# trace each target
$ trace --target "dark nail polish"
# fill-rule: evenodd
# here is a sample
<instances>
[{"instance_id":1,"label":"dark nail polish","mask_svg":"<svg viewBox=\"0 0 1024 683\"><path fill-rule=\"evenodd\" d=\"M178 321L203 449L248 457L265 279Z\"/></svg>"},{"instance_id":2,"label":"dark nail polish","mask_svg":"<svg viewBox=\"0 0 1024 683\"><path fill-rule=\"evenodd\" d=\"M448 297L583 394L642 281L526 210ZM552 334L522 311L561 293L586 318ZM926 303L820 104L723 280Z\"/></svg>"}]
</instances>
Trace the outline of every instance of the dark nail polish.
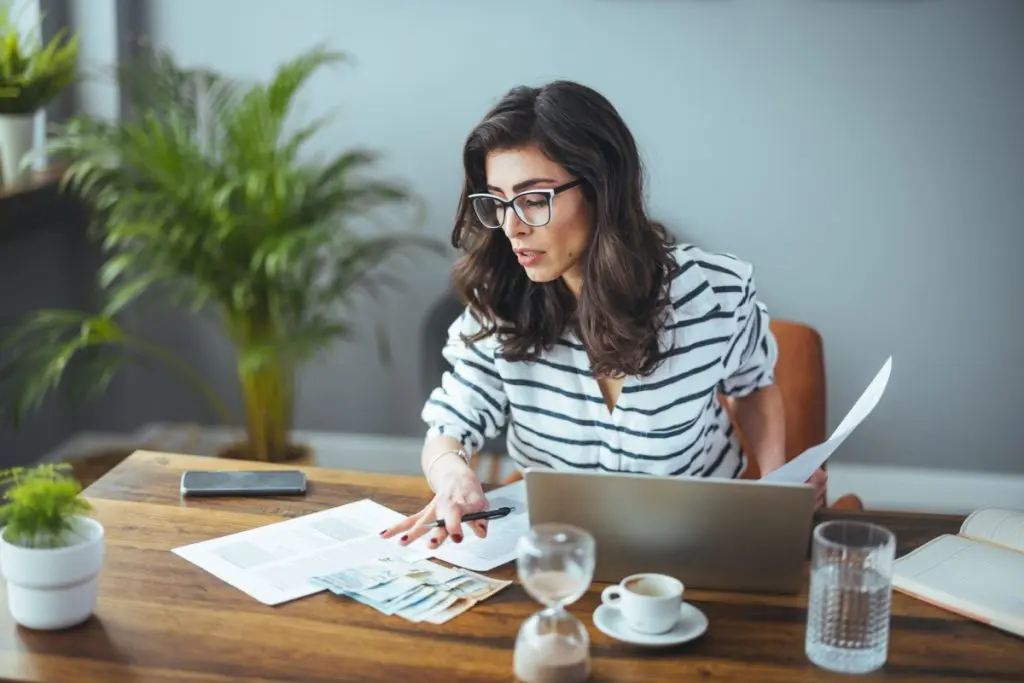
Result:
<instances>
[{"instance_id":1,"label":"dark nail polish","mask_svg":"<svg viewBox=\"0 0 1024 683\"><path fill-rule=\"evenodd\" d=\"M429 542L431 546L432 545L436 545L437 543L437 539L435 538L431 538Z\"/></svg>"},{"instance_id":2,"label":"dark nail polish","mask_svg":"<svg viewBox=\"0 0 1024 683\"><path fill-rule=\"evenodd\" d=\"M408 535L403 535L400 539L400 541L404 542L408 540Z\"/></svg>"},{"instance_id":3,"label":"dark nail polish","mask_svg":"<svg viewBox=\"0 0 1024 683\"><path fill-rule=\"evenodd\" d=\"M456 534L452 536L453 541L456 543L461 543L462 539L462 535Z\"/></svg>"}]
</instances>

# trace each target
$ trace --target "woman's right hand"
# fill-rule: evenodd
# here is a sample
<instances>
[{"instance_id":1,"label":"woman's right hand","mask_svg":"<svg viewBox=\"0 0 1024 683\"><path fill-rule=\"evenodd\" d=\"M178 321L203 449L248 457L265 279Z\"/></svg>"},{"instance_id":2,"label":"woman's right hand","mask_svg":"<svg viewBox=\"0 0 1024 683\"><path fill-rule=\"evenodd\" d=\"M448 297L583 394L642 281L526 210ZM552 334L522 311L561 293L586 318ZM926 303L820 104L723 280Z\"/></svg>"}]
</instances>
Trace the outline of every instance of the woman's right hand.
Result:
<instances>
[{"instance_id":1,"label":"woman's right hand","mask_svg":"<svg viewBox=\"0 0 1024 683\"><path fill-rule=\"evenodd\" d=\"M464 467L438 477L435 496L428 505L421 510L381 532L381 537L388 538L401 534L400 545L408 545L430 531L429 546L437 548L450 536L455 543L462 542L462 517L468 513L486 511L488 503L477 476L471 469ZM487 520L477 520L466 523L477 537L484 538L487 534ZM444 520L444 526L433 528L426 526L437 520Z\"/></svg>"}]
</instances>

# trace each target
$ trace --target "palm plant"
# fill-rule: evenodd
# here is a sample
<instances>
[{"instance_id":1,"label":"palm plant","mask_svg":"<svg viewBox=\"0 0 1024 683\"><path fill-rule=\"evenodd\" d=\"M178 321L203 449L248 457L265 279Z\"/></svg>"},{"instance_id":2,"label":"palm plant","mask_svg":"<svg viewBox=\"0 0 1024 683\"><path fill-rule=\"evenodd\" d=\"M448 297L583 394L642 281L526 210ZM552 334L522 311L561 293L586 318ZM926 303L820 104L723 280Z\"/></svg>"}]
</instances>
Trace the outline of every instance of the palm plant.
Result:
<instances>
[{"instance_id":1,"label":"palm plant","mask_svg":"<svg viewBox=\"0 0 1024 683\"><path fill-rule=\"evenodd\" d=\"M381 286L397 282L376 268L402 247L440 248L439 244L415 234L376 234L356 229L356 219L372 218L376 209L392 205L416 206L413 197L402 186L359 176L377 159L371 151L353 148L319 164L300 160L301 149L327 122L321 118L286 135L285 123L297 91L320 67L343 60L345 55L316 48L282 65L268 83L245 86L206 70L181 68L168 53L149 51L121 72L121 83L137 114L130 120L107 122L80 115L58 130L48 149L71 163L63 182L90 203L105 258L99 280L106 302L100 313L42 310L17 323L6 338L10 361L0 368L0 389L8 387L10 416L16 425L71 373L65 384L76 396L89 397L104 389L122 365L141 357L170 362L194 383L224 420L231 420L227 405L198 373L164 347L129 334L117 321L118 313L145 293L157 293L193 312L214 311L236 349L247 436L241 456L270 462L290 458L295 374L299 365L334 341L348 337L354 331L343 310L358 291L375 294Z\"/></svg>"}]
</instances>

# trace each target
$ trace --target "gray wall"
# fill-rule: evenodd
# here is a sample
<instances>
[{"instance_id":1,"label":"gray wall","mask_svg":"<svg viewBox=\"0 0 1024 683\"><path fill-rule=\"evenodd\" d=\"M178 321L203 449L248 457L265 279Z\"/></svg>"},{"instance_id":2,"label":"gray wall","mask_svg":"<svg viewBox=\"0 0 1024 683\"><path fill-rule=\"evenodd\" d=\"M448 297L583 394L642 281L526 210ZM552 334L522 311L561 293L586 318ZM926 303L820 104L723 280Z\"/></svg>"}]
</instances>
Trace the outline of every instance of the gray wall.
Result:
<instances>
[{"instance_id":1,"label":"gray wall","mask_svg":"<svg viewBox=\"0 0 1024 683\"><path fill-rule=\"evenodd\" d=\"M546 0L494 5L465 1L337 0L148 0L140 14L150 37L189 63L207 65L246 78L266 78L280 61L322 41L353 54L356 67L318 76L303 96L303 114L315 115L339 107L343 118L334 132L315 141L322 147L369 145L387 153L379 171L408 180L429 203L430 229L440 238L448 235L460 180L459 149L466 131L509 86L566 77L589 83L611 98L634 130L649 166L651 207L687 239L737 254L756 263L761 293L775 316L809 322L825 336L831 424L835 426L889 354L895 357L889 390L875 413L843 446L837 460L1023 473L1024 364L1020 363L1024 240L1024 80L1024 4L1018 0L751 0L655 1ZM307 370L301 381L299 428L421 435L417 345L424 309L447 287L447 262L432 259L414 270L410 295L392 298L385 313L397 358L390 368L379 365L371 338L339 349ZM230 351L210 326L157 316L145 321L149 331L182 349L222 386L231 387ZM170 381L144 376L116 412L125 422L205 416L190 394Z\"/></svg>"}]
</instances>

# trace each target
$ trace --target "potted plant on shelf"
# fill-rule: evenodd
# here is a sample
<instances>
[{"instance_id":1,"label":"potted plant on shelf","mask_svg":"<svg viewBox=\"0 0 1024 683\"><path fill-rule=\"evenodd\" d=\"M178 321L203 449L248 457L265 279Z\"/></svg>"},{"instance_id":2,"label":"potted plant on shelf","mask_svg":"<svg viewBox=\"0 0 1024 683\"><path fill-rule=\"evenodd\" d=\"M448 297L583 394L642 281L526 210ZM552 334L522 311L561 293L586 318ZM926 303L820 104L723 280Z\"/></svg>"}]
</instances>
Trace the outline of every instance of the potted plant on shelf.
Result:
<instances>
[{"instance_id":1,"label":"potted plant on shelf","mask_svg":"<svg viewBox=\"0 0 1024 683\"><path fill-rule=\"evenodd\" d=\"M104 527L97 521L87 516L92 507L81 495L78 482L66 473L67 465L46 464L28 468L13 468L0 473L0 485L8 485L0 512L0 569L7 584L7 603L13 619L24 627L46 630L66 628L84 622L94 611L98 589L98 577L104 560Z\"/></svg>"},{"instance_id":2,"label":"potted plant on shelf","mask_svg":"<svg viewBox=\"0 0 1024 683\"><path fill-rule=\"evenodd\" d=\"M78 39L63 28L44 45L38 39L26 37L12 18L10 7L0 1L0 184L12 184L20 177L24 159L33 148L36 118L39 111L48 104L67 86L77 79Z\"/></svg>"},{"instance_id":3,"label":"potted plant on shelf","mask_svg":"<svg viewBox=\"0 0 1024 683\"><path fill-rule=\"evenodd\" d=\"M399 281L377 267L405 247L441 251L442 245L415 233L372 233L377 208L416 208L413 196L400 185L364 176L378 156L365 149L350 149L320 163L302 159L302 148L327 122L322 118L286 134L285 121L298 90L320 67L345 59L342 54L315 48L280 66L269 83L244 86L216 73L180 67L169 54L149 49L121 71L122 91L128 95L137 116L113 124L80 115L58 130L48 146L70 164L63 182L90 203L106 258L99 275L106 302L99 314L62 310L40 310L19 321L0 344L8 351L8 363L0 368L0 388L9 398L9 411L15 426L72 372L67 388L85 390L74 395L87 398L102 390L122 365L142 357L173 364L202 394L225 423L234 422L229 406L201 374L166 348L132 334L119 323L119 313L144 293L156 294L172 304L213 314L237 351L236 375L241 390L246 436L220 454L263 461L283 461L304 455L305 448L291 442L296 371L306 360L356 331L345 308L359 291L375 296L380 288Z\"/></svg>"}]
</instances>

